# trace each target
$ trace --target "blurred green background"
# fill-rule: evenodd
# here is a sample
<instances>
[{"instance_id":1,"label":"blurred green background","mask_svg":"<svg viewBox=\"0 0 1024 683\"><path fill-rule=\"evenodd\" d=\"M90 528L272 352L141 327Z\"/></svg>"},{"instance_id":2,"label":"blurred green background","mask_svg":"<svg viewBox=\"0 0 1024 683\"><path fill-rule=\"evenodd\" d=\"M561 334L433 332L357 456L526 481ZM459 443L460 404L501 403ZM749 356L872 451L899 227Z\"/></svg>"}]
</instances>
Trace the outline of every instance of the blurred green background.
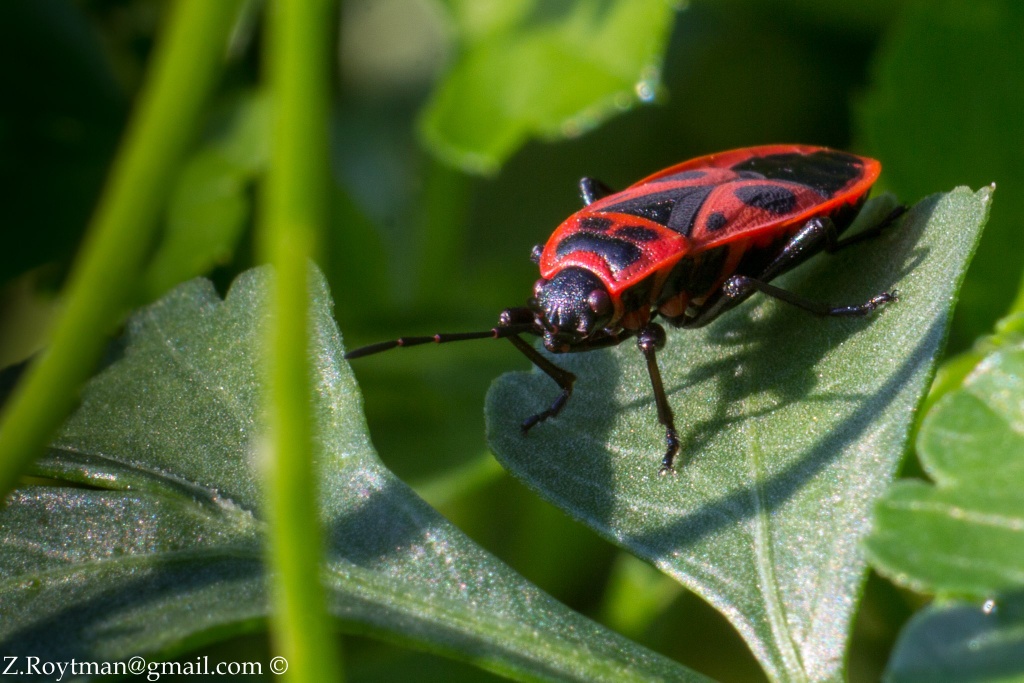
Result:
<instances>
[{"instance_id":1,"label":"blurred green background","mask_svg":"<svg viewBox=\"0 0 1024 683\"><path fill-rule=\"evenodd\" d=\"M965 350L1013 305L1021 277L1020 222L1024 207L1024 4L1011 0L856 1L808 0L701 0L677 4L666 26L637 24L626 34L595 35L584 49L650 55L655 69L635 74L637 96L619 96L556 127L529 118L596 77L565 55L549 55L554 73L525 58L503 72L502 50L570 17L578 3L433 0L345 0L341 13L332 154L336 184L331 223L323 236L319 258L333 289L339 323L348 348L401 335L490 328L503 308L524 303L536 276L529 250L580 204L575 183L586 174L619 188L670 164L705 153L754 144L796 142L850 149L883 161L881 185L907 203L961 185L998 184L991 220L964 289L949 342L949 353ZM478 542L560 601L720 681L758 680L761 671L730 625L703 603L530 494L492 463L484 438L483 399L490 382L504 371L526 368L527 362L508 344L483 341L380 355L356 363L374 444L385 463ZM167 7L158 0L8 0L0 5L0 226L0 366L14 366L40 347L57 291L94 206ZM170 196L162 235L135 303L145 304L182 279L206 273L223 289L253 262L253 203L266 160L266 102L260 94L261 7L254 1L235 30L226 76ZM851 680L877 680L900 626L920 602L873 576L855 628L850 670ZM490 676L467 666L354 637L344 639L351 680L482 680ZM479 87L502 77L517 80L524 106L499 130L468 131L464 120L488 121L489 94ZM248 658L267 647L262 636L216 646L220 657Z\"/></svg>"}]
</instances>

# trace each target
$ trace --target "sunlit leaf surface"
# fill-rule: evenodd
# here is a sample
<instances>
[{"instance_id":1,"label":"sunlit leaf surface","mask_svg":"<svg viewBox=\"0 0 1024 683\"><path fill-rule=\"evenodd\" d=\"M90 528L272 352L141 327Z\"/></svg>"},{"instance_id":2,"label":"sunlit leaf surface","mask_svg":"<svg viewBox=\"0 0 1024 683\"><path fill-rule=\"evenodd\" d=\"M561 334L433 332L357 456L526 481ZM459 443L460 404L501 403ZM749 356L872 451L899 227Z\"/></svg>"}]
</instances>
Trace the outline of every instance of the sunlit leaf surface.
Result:
<instances>
[{"instance_id":1,"label":"sunlit leaf surface","mask_svg":"<svg viewBox=\"0 0 1024 683\"><path fill-rule=\"evenodd\" d=\"M489 436L503 464L545 497L614 542L661 568L721 610L739 631L773 680L842 680L846 643L866 572L859 544L869 530L873 503L883 493L902 458L909 429L943 343L957 289L988 212L990 190L958 190L924 200L881 237L833 255L823 255L778 282L785 287L821 300L857 304L884 290L899 289L900 300L867 319L818 319L774 301L755 299L701 330L672 332L659 359L683 444L678 476L658 476L664 433L657 423L650 386L640 354L633 345L555 359L579 375L576 394L560 417L521 435L519 421L546 406L556 393L552 381L538 372L506 375L493 386L488 399ZM892 204L870 203L865 212L879 218Z\"/></svg>"},{"instance_id":2,"label":"sunlit leaf surface","mask_svg":"<svg viewBox=\"0 0 1024 683\"><path fill-rule=\"evenodd\" d=\"M0 516L0 644L4 653L39 656L43 661L115 661L140 652L169 656L200 643L259 626L267 612L262 544L265 531L258 473L261 423L259 343L270 275L266 269L242 274L222 302L206 280L186 283L131 319L123 355L87 385L81 405L37 468L39 474L82 486L27 486L13 492ZM355 382L345 361L324 280L313 278L313 332L314 398L322 522L326 528L328 560L323 572L332 611L346 628L446 654L522 679L602 681L643 680L697 680L701 677L602 628L551 599L466 538L382 466L369 443ZM53 680L25 674L20 680Z\"/></svg>"}]
</instances>

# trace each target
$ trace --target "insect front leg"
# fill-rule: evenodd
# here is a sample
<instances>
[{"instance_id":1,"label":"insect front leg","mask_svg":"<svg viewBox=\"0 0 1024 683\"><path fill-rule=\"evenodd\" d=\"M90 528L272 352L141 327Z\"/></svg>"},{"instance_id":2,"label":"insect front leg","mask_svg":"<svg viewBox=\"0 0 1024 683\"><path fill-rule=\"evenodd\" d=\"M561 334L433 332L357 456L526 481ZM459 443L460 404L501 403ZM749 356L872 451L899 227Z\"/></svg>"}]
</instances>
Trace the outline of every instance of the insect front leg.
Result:
<instances>
[{"instance_id":1,"label":"insect front leg","mask_svg":"<svg viewBox=\"0 0 1024 683\"><path fill-rule=\"evenodd\" d=\"M530 344L516 334L510 334L506 338L535 365L556 382L562 391L548 409L532 416L521 424L521 430L525 434L536 424L556 415L561 411L571 395L576 378L574 374L556 365L547 359ZM499 317L499 328L511 330L519 330L526 325L534 326L534 313L529 307L507 308ZM528 330L536 334L536 327Z\"/></svg>"},{"instance_id":2,"label":"insect front leg","mask_svg":"<svg viewBox=\"0 0 1024 683\"><path fill-rule=\"evenodd\" d=\"M548 409L530 417L521 424L522 433L526 433L538 423L558 415L571 395L576 378L574 374L551 362L532 345L519 337L510 335L506 337L535 365L555 381L562 390L560 394ZM637 333L627 330L621 330L594 340L586 341L574 346L572 350L577 352L594 350L614 346ZM529 309L510 309L502 314L502 322L506 320L507 314L518 310L529 311Z\"/></svg>"},{"instance_id":3,"label":"insect front leg","mask_svg":"<svg viewBox=\"0 0 1024 683\"><path fill-rule=\"evenodd\" d=\"M556 365L547 359L530 344L518 336L508 336L509 341L533 363L559 385L561 392L549 408L526 419L521 425L521 430L525 435L534 425L557 415L561 411L571 395L576 378L574 374Z\"/></svg>"},{"instance_id":4,"label":"insect front leg","mask_svg":"<svg viewBox=\"0 0 1024 683\"><path fill-rule=\"evenodd\" d=\"M680 444L674 423L674 417L666 395L656 357L656 351L664 347L666 336L663 326L654 323L650 323L639 332L637 339L637 345L644 356L651 382L656 405L659 423L665 427L666 433L666 451L663 457L659 473L664 474L674 473L673 462L680 448Z\"/></svg>"}]
</instances>

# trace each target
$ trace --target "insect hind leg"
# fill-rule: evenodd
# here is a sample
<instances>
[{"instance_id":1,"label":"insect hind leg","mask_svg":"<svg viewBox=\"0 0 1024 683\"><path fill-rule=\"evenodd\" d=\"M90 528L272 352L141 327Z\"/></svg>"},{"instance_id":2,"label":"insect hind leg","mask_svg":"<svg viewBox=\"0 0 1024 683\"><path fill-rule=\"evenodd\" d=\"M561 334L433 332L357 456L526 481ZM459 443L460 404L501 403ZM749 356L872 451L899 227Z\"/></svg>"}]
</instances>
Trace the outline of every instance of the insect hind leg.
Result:
<instances>
[{"instance_id":1,"label":"insect hind leg","mask_svg":"<svg viewBox=\"0 0 1024 683\"><path fill-rule=\"evenodd\" d=\"M860 231L856 234L843 237L839 239L835 239L832 244L826 244L826 251L830 253L835 253L849 246L877 237L907 211L907 206L903 205L898 205L889 212L878 224Z\"/></svg>"},{"instance_id":2,"label":"insect hind leg","mask_svg":"<svg viewBox=\"0 0 1024 683\"><path fill-rule=\"evenodd\" d=\"M765 283L801 264L815 254L822 250L832 254L853 245L876 237L889 227L906 211L906 207L901 205L893 209L877 224L854 235L840 237L840 231L831 218L824 216L810 219L788 241L776 257L759 272L750 274Z\"/></svg>"},{"instance_id":3,"label":"insect hind leg","mask_svg":"<svg viewBox=\"0 0 1024 683\"><path fill-rule=\"evenodd\" d=\"M895 208L878 224L851 236L840 238L838 228L829 217L814 217L791 237L779 253L767 265L753 273L734 275L725 281L718 292L695 311L666 319L676 327L697 328L706 325L756 292L761 292L819 316L860 316L868 314L882 305L899 300L896 291L884 292L859 305L845 306L833 306L806 298L792 292L767 284L771 280L801 264L819 251L834 253L854 244L876 237L891 225L907 210L902 205Z\"/></svg>"},{"instance_id":4,"label":"insect hind leg","mask_svg":"<svg viewBox=\"0 0 1024 683\"><path fill-rule=\"evenodd\" d=\"M737 275L729 278L722 286L724 299L744 299L757 291L818 316L839 317L854 317L865 316L885 304L898 300L898 292L894 290L890 292L884 292L859 305L837 306L806 298L793 292L747 276Z\"/></svg>"}]
</instances>

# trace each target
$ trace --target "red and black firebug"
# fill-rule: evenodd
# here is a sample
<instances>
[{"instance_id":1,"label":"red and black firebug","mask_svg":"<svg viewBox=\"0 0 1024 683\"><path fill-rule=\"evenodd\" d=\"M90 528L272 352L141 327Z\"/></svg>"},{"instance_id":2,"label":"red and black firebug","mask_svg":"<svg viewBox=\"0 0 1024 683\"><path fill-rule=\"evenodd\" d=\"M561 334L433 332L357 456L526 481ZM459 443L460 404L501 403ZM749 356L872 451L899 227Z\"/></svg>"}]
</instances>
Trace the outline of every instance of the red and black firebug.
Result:
<instances>
[{"instance_id":1,"label":"red and black firebug","mask_svg":"<svg viewBox=\"0 0 1024 683\"><path fill-rule=\"evenodd\" d=\"M659 317L675 328L701 327L758 291L819 316L862 316L897 298L895 291L882 293L859 305L834 307L774 286L768 282L823 250L832 252L877 234L905 210L900 206L879 224L843 240L840 236L858 214L881 169L879 161L827 148L798 145L775 145L745 148L696 158L657 172L617 193L596 179L583 178L579 185L585 206L560 224L545 244L534 247L531 257L541 271L527 306L504 310L496 327L488 331L402 338L356 349L345 354L349 360L398 347L484 338L507 338L562 389L552 405L521 423L524 434L538 423L558 415L570 397L576 377L552 362L519 335L538 335L551 353L578 352L613 346L634 336L648 368L659 421L666 430L666 446L660 472L670 472L680 445L655 355L667 338L663 327L653 320Z\"/></svg>"}]
</instances>

